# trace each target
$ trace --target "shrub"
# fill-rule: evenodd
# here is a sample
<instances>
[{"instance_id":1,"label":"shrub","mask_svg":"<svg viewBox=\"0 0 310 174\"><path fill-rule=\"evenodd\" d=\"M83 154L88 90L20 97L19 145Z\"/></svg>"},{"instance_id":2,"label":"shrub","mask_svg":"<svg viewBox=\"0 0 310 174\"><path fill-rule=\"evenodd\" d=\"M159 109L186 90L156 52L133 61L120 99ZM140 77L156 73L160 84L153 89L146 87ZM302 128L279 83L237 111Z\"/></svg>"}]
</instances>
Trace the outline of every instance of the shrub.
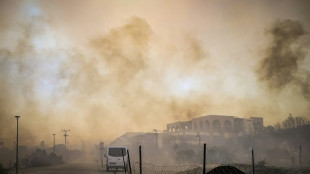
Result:
<instances>
[{"instance_id":1,"label":"shrub","mask_svg":"<svg viewBox=\"0 0 310 174\"><path fill-rule=\"evenodd\" d=\"M29 156L24 159L23 162L26 167L36 167L40 166L55 165L63 163L62 158L61 156L57 156L55 153L51 153L48 155L46 151L41 149L36 149L36 151L34 152Z\"/></svg>"}]
</instances>

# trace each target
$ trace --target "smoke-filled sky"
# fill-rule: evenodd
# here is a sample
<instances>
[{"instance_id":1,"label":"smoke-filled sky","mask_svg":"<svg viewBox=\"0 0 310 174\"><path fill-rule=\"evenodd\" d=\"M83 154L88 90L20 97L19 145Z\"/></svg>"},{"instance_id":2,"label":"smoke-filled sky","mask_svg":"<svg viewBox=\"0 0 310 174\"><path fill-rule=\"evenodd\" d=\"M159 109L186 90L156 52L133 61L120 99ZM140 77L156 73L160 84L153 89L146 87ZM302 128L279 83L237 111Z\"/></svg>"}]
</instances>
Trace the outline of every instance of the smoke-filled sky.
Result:
<instances>
[{"instance_id":1,"label":"smoke-filled sky","mask_svg":"<svg viewBox=\"0 0 310 174\"><path fill-rule=\"evenodd\" d=\"M52 141L52 132L57 134L57 140L62 141L61 129L70 129L71 140L77 142L81 140L100 140L108 142L128 131L151 131L155 129L164 130L168 122L188 120L195 117L212 114L232 115L240 117L263 116L266 125L271 125L286 118L290 114L310 118L310 1L243 1L153 0L137 0L131 1L123 0L63 1L59 0L47 1L22 1L0 0L0 90L0 138L14 138L16 122L14 115L20 115L20 129L22 137L48 135Z\"/></svg>"}]
</instances>

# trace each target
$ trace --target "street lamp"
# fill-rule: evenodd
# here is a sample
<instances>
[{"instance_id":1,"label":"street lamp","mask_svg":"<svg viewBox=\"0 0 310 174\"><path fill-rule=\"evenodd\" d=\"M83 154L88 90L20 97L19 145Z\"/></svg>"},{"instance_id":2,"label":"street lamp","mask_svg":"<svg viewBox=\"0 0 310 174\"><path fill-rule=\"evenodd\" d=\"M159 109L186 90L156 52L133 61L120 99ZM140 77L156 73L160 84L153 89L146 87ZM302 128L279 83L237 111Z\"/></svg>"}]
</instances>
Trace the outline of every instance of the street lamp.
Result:
<instances>
[{"instance_id":1,"label":"street lamp","mask_svg":"<svg viewBox=\"0 0 310 174\"><path fill-rule=\"evenodd\" d=\"M52 134L54 139L54 142L53 145L54 143L53 150L55 154L55 135L57 134Z\"/></svg>"},{"instance_id":2,"label":"street lamp","mask_svg":"<svg viewBox=\"0 0 310 174\"><path fill-rule=\"evenodd\" d=\"M15 117L17 121L17 127L16 142L16 174L18 174L18 121L20 117L21 116L15 116Z\"/></svg>"},{"instance_id":3,"label":"street lamp","mask_svg":"<svg viewBox=\"0 0 310 174\"><path fill-rule=\"evenodd\" d=\"M67 149L66 154L68 162L69 161L70 155L70 154L69 141L68 143L67 141Z\"/></svg>"}]
</instances>

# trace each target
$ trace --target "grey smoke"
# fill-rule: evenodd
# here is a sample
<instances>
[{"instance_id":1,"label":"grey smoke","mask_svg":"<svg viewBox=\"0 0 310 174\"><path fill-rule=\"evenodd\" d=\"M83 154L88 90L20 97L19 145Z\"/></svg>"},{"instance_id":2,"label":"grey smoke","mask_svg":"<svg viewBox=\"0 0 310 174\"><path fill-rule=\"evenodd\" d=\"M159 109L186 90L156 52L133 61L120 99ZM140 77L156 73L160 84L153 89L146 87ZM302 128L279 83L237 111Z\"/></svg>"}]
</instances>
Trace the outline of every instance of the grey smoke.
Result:
<instances>
[{"instance_id":1,"label":"grey smoke","mask_svg":"<svg viewBox=\"0 0 310 174\"><path fill-rule=\"evenodd\" d=\"M260 63L259 67L258 72L259 79L267 84L270 89L275 90L281 90L291 84L298 86L302 94L305 98L309 100L309 77L305 78L302 78L302 75L309 73L301 69L300 66L304 61L305 57L304 45L299 41L306 37L307 33L304 29L301 23L297 21L287 19L285 20L280 20L274 23L273 26L266 32L271 36L272 42L268 47L266 51L266 55Z\"/></svg>"}]
</instances>

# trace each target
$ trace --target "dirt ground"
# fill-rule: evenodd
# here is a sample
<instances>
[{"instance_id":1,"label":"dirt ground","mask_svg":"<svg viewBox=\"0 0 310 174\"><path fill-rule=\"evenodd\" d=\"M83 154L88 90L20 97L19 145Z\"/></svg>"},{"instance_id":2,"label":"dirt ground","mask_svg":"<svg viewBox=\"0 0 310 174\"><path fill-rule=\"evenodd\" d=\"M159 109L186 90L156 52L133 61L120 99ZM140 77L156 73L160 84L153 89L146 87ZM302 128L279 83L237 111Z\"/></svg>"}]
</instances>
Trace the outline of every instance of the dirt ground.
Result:
<instances>
[{"instance_id":1,"label":"dirt ground","mask_svg":"<svg viewBox=\"0 0 310 174\"><path fill-rule=\"evenodd\" d=\"M295 168L288 168L269 166L265 166L261 167L255 167L255 174L310 174L310 168L305 168L301 169ZM235 165L231 165L233 166L247 174L252 174L252 169L250 165L246 165L239 164ZM200 167L195 168L195 169L182 172L178 172L177 174L201 174L202 172L202 168ZM208 169L207 172L211 170L212 169Z\"/></svg>"}]
</instances>

